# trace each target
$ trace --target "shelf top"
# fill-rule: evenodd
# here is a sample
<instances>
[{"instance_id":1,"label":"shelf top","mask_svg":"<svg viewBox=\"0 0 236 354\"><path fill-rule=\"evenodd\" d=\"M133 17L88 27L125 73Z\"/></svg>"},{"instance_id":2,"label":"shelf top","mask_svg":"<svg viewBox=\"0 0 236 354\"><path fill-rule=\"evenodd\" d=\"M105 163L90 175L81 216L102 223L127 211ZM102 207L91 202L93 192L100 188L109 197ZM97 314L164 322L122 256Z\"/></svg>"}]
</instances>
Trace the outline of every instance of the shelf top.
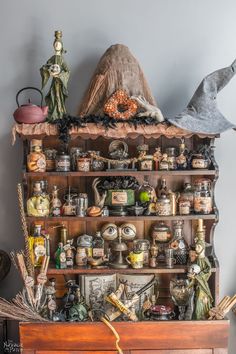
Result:
<instances>
[{"instance_id":1,"label":"shelf top","mask_svg":"<svg viewBox=\"0 0 236 354\"><path fill-rule=\"evenodd\" d=\"M127 169L121 171L117 170L111 171L98 171L80 172L76 171L66 172L27 172L23 171L24 176L27 177L58 176L83 177L110 176L137 176L135 177L142 176L205 176L214 176L218 173L215 169L209 170L205 169L187 170L163 171L136 171Z\"/></svg>"},{"instance_id":2,"label":"shelf top","mask_svg":"<svg viewBox=\"0 0 236 354\"><path fill-rule=\"evenodd\" d=\"M80 137L84 139L95 139L99 137L103 137L109 139L120 139L129 138L134 139L139 136L143 136L148 139L153 138L157 139L161 136L164 136L168 138L183 138L181 137L189 138L195 135L201 138L213 138L219 135L214 135L195 133L181 129L172 125L169 125L165 123L161 123L157 125L140 125L136 127L131 126L127 123L117 123L117 128L107 128L89 122L84 128L74 127L70 130L70 135L74 137ZM34 124L23 124L15 123L12 129L13 145L17 134L26 139L34 137L57 136L58 132L57 126L46 122L42 123Z\"/></svg>"},{"instance_id":3,"label":"shelf top","mask_svg":"<svg viewBox=\"0 0 236 354\"><path fill-rule=\"evenodd\" d=\"M51 265L48 269L47 274L49 275L53 275L80 274L112 274L116 273L123 274L175 274L186 273L188 268L187 266L181 265L176 265L172 268L168 268L164 266L159 266L156 268L150 268L146 267L139 269L128 268L124 269L104 268L97 269L95 268L76 267L69 269L57 269ZM212 273L216 272L216 268L212 268Z\"/></svg>"},{"instance_id":4,"label":"shelf top","mask_svg":"<svg viewBox=\"0 0 236 354\"><path fill-rule=\"evenodd\" d=\"M75 216L47 217L35 217L27 216L26 219L28 221L45 221L43 222L50 221L60 222L67 221L73 221L71 220L78 221L99 221L97 222L104 221L140 221L145 221L174 220L195 220L199 219L210 220L216 220L218 215L214 214L201 215L199 214L191 214L190 215L186 215L164 216L158 216L154 215L150 216L143 216L145 215L139 216L104 216L92 217L88 216L82 217Z\"/></svg>"}]
</instances>

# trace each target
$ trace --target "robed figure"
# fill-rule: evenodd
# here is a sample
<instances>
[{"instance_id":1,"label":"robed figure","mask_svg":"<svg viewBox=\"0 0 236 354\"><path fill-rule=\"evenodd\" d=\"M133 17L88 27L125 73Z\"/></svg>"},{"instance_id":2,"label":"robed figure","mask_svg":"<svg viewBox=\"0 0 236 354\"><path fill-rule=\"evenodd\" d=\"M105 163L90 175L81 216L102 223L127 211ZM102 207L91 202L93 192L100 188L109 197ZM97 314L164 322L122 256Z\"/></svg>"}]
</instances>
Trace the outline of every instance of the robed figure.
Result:
<instances>
[{"instance_id":1,"label":"robed figure","mask_svg":"<svg viewBox=\"0 0 236 354\"><path fill-rule=\"evenodd\" d=\"M211 275L211 265L208 258L205 255L205 230L197 231L197 235L195 243L196 260L190 267L191 271L188 274L188 276L191 281L191 286L193 286L195 291L194 302L194 309L192 319L197 320L206 320L209 316L209 311L212 307L213 299L209 286L208 282Z\"/></svg>"},{"instance_id":2,"label":"robed figure","mask_svg":"<svg viewBox=\"0 0 236 354\"><path fill-rule=\"evenodd\" d=\"M65 100L68 96L68 91L67 86L69 78L70 72L62 54L64 53L62 39L62 31L56 31L55 34L54 46L55 54L48 60L46 64L41 67L40 71L42 79L42 89L44 89L48 82L51 77L51 85L49 91L45 97L46 104L49 108L48 112L48 120L52 121L62 117L66 113Z\"/></svg>"}]
</instances>

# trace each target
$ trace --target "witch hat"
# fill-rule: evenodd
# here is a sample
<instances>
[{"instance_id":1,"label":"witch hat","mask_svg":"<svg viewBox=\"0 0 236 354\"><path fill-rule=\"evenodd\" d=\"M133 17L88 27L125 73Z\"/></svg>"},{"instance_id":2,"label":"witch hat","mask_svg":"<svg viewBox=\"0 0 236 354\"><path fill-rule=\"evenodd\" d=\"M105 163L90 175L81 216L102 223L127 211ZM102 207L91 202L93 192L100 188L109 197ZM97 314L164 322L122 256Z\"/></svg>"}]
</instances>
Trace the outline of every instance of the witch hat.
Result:
<instances>
[{"instance_id":1,"label":"witch hat","mask_svg":"<svg viewBox=\"0 0 236 354\"><path fill-rule=\"evenodd\" d=\"M235 74L236 70L236 59L231 66L215 71L204 78L194 94L187 107L183 112L173 118L166 119L171 123L176 126L189 131L199 133L214 134L218 134L230 129L235 128L235 125L228 121L219 110L217 106L217 93L225 87Z\"/></svg>"}]
</instances>

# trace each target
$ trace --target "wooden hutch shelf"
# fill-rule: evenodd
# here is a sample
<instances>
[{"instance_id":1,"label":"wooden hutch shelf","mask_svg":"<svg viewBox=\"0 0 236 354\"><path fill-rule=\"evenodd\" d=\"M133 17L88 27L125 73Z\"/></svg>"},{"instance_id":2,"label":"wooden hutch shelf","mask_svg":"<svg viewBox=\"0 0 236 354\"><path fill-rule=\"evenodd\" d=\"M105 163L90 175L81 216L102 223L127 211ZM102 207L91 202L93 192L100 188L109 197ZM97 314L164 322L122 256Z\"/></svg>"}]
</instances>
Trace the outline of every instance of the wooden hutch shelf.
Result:
<instances>
[{"instance_id":1,"label":"wooden hutch shelf","mask_svg":"<svg viewBox=\"0 0 236 354\"><path fill-rule=\"evenodd\" d=\"M168 220L172 221L177 220L196 220L202 218L200 219L207 220L217 220L217 215L215 214L202 215L192 214L193 215L189 215L161 216L155 216L157 215L149 216L109 216L105 217L101 216L97 217L88 217L90 216L84 217L72 216L50 217L26 217L27 221L31 222L40 221L45 221L43 222L50 221L60 222L67 221L89 221L94 222L99 221L108 221L110 222L115 221L119 222L128 221L151 221Z\"/></svg>"},{"instance_id":2,"label":"wooden hutch shelf","mask_svg":"<svg viewBox=\"0 0 236 354\"><path fill-rule=\"evenodd\" d=\"M129 268L125 269L103 268L104 269L98 268L99 269L93 268L83 268L75 267L71 269L57 269L54 267L49 267L48 270L47 274L49 275L53 275L59 274L57 275L79 274L112 274L116 273L127 274L177 274L186 273L188 267L186 266L181 266L177 265L179 266L174 266L173 268L169 269L164 266L159 266L156 268L149 268L135 269ZM212 268L212 272L216 272L216 268Z\"/></svg>"},{"instance_id":3,"label":"wooden hutch shelf","mask_svg":"<svg viewBox=\"0 0 236 354\"><path fill-rule=\"evenodd\" d=\"M65 177L100 177L105 176L103 177L112 176L132 176L137 177L150 176L150 177L154 176L159 177L170 176L216 176L217 172L215 169L209 170L203 169L205 170L186 170L180 171L182 170L172 171L134 171L130 170L116 171L101 171L79 172L44 172L46 173L38 172L24 172L23 175L25 178L32 177L48 177L52 176Z\"/></svg>"},{"instance_id":4,"label":"wooden hutch shelf","mask_svg":"<svg viewBox=\"0 0 236 354\"><path fill-rule=\"evenodd\" d=\"M126 354L226 354L228 337L229 321L141 321L134 323L119 321L112 323L122 339L120 345ZM67 172L69 173L57 172L35 173L26 172L26 156L28 152L29 141L33 138L43 139L44 147L59 148L58 131L56 126L46 123L40 124L15 124L12 131L14 141L17 133L24 142L24 163L22 175L24 186L25 200L31 196L32 188L32 182L41 178L47 180L49 186L53 184L58 185L63 191L70 186L82 192L87 192L92 206L93 200L93 194L91 188L92 178L114 176L133 176L141 183L148 178L150 184L157 187L159 177L166 177L168 186L173 190L180 190L183 186L183 182L187 181L193 183L197 177L211 178L213 190L218 177L218 166L214 160L210 170L158 171L131 171ZM100 322L68 323L24 323L20 324L20 334L24 354L92 354L115 354L114 336L104 324ZM71 139L69 147L78 146L84 151L93 150L100 150L102 155L107 157L108 143L114 139L122 139L128 144L130 156L136 156L136 146L142 144L149 144L151 154L157 146L164 148L172 146L178 147L181 138L185 139L186 145L189 150L193 150L200 144L212 144L217 135L195 134L167 124L160 124L153 126L139 126L135 128L125 123L118 123L116 129L106 128L90 123L85 128L74 128L70 130ZM69 237L76 239L81 233L93 234L104 222L120 223L128 221L133 222L137 230L137 238L149 237L153 222L164 220L169 226L176 220L185 220L184 229L187 242L192 245L194 237L196 220L202 218L206 227L206 241L212 244L214 240L214 230L218 220L218 212L214 203L214 213L209 215L164 216L86 217L27 217L28 226L32 227L33 223L38 221L44 223L44 227L51 231L50 237L52 258L59 240L59 232L54 227L64 223L68 229ZM55 264L51 263L48 270L48 275L57 279L59 297L65 293L65 282L70 279L77 279L80 275L115 274L156 274L160 280L160 294L158 300L158 304L170 304L171 300L169 290L170 279L178 275L186 276L187 266L175 265L171 270L159 264L156 268L131 269L89 268L56 269ZM214 299L217 303L219 295L219 271L218 262L213 250L210 260L212 264L212 273L209 283Z\"/></svg>"}]
</instances>

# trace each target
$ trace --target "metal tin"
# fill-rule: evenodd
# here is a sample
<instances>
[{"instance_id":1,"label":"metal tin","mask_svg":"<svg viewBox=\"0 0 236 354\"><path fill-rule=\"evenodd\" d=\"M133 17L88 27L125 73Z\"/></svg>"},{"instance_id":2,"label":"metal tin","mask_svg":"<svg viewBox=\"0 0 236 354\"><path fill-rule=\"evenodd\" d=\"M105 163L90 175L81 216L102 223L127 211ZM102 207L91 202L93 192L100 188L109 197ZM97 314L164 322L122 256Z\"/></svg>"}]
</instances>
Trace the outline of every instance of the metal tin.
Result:
<instances>
[{"instance_id":1,"label":"metal tin","mask_svg":"<svg viewBox=\"0 0 236 354\"><path fill-rule=\"evenodd\" d=\"M69 172L70 170L70 165L71 165L70 161L70 157L69 155L61 154L56 156L55 165L56 163L56 171L59 172Z\"/></svg>"}]
</instances>

